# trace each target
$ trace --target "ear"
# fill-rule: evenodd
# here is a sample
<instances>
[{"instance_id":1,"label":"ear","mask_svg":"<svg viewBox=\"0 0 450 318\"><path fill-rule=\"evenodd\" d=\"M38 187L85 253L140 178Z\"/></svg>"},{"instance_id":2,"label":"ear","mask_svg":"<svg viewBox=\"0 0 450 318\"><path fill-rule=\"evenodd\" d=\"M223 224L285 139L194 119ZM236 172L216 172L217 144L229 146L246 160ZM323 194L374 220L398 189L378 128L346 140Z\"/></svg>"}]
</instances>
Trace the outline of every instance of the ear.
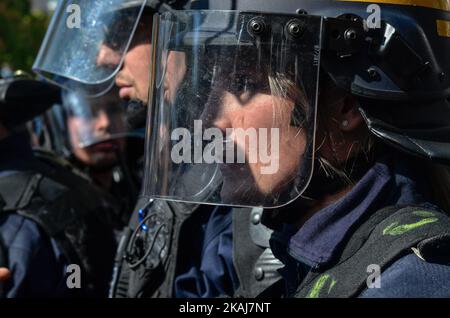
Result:
<instances>
[{"instance_id":1,"label":"ear","mask_svg":"<svg viewBox=\"0 0 450 318\"><path fill-rule=\"evenodd\" d=\"M337 112L337 118L339 122L339 127L342 132L352 132L359 128L363 123L363 119L361 114L358 109L359 105L357 98L349 94L344 100L338 107Z\"/></svg>"}]
</instances>

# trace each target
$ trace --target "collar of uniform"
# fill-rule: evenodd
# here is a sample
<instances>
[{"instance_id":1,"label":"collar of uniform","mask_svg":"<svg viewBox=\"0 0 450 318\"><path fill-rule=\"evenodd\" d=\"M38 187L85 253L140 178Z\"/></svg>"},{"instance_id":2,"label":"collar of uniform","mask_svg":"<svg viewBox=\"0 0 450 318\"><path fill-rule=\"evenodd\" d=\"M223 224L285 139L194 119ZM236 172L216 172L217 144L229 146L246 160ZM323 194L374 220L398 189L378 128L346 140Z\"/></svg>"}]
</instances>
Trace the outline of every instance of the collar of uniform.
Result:
<instances>
[{"instance_id":1,"label":"collar of uniform","mask_svg":"<svg viewBox=\"0 0 450 318\"><path fill-rule=\"evenodd\" d=\"M420 178L413 175L414 170L406 161L392 156L388 156L375 163L349 193L333 204L319 211L305 223L301 229L296 232L286 241L288 254L298 261L313 267L318 267L333 261L335 256L338 256L343 244L341 244L354 227L367 215L389 205L414 204L422 204L426 203L419 188Z\"/></svg>"},{"instance_id":2,"label":"collar of uniform","mask_svg":"<svg viewBox=\"0 0 450 318\"><path fill-rule=\"evenodd\" d=\"M0 174L5 174L9 171L23 171L32 169L35 160L30 143L28 134L25 132L13 134L4 139L0 141L0 153L2 154L0 157Z\"/></svg>"}]
</instances>

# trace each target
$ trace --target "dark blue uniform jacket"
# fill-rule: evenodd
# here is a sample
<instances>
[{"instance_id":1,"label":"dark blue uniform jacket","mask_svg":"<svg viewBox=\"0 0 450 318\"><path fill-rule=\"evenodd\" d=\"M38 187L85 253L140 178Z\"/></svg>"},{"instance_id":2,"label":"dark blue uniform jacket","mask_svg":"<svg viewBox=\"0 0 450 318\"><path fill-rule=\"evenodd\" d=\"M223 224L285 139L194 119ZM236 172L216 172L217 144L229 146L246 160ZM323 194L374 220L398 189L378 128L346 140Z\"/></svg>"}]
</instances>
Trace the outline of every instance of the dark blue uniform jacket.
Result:
<instances>
[{"instance_id":1,"label":"dark blue uniform jacket","mask_svg":"<svg viewBox=\"0 0 450 318\"><path fill-rule=\"evenodd\" d=\"M295 289L311 268L330 261L335 257L338 247L352 227L368 214L391 205L421 205L431 210L438 209L428 198L422 173L402 157L398 158L394 155L388 155L373 166L349 193L333 204L319 211L305 223L303 227L297 231L288 226L281 232L276 232L273 236L275 249L274 254L287 264L282 272L290 293ZM182 256L179 260L177 275L174 288L176 297L214 297L222 295L232 295L239 285L232 259L232 237L231 214L229 207L211 208L209 213L204 213L189 224L181 237ZM396 261L381 274L381 289L366 289L360 297L450 297L450 266L425 262L412 253Z\"/></svg>"},{"instance_id":2,"label":"dark blue uniform jacket","mask_svg":"<svg viewBox=\"0 0 450 318\"><path fill-rule=\"evenodd\" d=\"M65 269L67 265L64 258L53 239L49 238L35 222L16 214L2 214L0 216L0 235L6 249L8 267L12 272L12 278L5 283L6 297L63 297L68 295L68 290L66 286ZM27 135L23 134L17 134L0 141L0 177L13 174L22 171L29 171L34 169L34 159Z\"/></svg>"}]
</instances>

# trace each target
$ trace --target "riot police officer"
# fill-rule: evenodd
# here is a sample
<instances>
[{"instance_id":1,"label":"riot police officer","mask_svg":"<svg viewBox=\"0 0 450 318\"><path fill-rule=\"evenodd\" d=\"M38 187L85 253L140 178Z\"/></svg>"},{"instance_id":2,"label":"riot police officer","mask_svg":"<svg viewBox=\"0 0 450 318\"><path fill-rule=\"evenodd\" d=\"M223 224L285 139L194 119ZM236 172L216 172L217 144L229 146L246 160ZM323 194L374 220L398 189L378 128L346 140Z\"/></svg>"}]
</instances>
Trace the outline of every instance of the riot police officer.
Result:
<instances>
[{"instance_id":1,"label":"riot police officer","mask_svg":"<svg viewBox=\"0 0 450 318\"><path fill-rule=\"evenodd\" d=\"M272 251L285 265L282 271L286 296L305 297L448 297L450 268L448 264L449 220L439 199L432 191L437 182L428 180L434 169L439 169L443 186L448 190L448 173L445 167L434 164L449 164L448 142L450 81L449 36L444 27L449 18L448 7L440 1L399 3L395 1L385 1L374 9L380 11L379 23L369 24L368 1L279 1L275 3L244 0L229 4L222 1L206 1L210 9L230 9L234 11L188 11L161 15L155 25L159 31L153 43L157 55L152 91L152 115L150 124L148 168L144 188L148 196L166 200L264 208L263 222L276 230L271 236ZM173 93L162 85L174 51L185 65L186 75ZM196 187L182 186L187 177L197 179ZM379 274L374 282L367 284L370 270ZM185 87L195 93L186 96ZM169 103L166 97L174 95Z\"/></svg>"},{"instance_id":2,"label":"riot police officer","mask_svg":"<svg viewBox=\"0 0 450 318\"><path fill-rule=\"evenodd\" d=\"M1 132L0 143L2 154L0 162L0 214L1 267L9 268L11 276L2 287L2 297L32 297L105 296L115 248L115 242L112 230L108 220L110 214L115 208L110 198L97 188L87 179L75 174L66 166L49 156L42 157L32 151L28 133L24 125L26 121L44 111L60 100L60 89L56 86L34 80L21 78L1 79L0 86L0 128ZM74 287L67 282L69 268L78 272Z\"/></svg>"},{"instance_id":3,"label":"riot police officer","mask_svg":"<svg viewBox=\"0 0 450 318\"><path fill-rule=\"evenodd\" d=\"M66 126L66 132L71 155L69 159L76 167L88 174L91 179L100 187L113 196L120 202L120 212L115 223L117 229L121 229L128 224L129 218L136 202L139 187L141 182L144 135L141 131L131 130L127 127L123 102L119 97L118 90L114 89L99 97L92 98L70 91L64 91L62 101Z\"/></svg>"},{"instance_id":4,"label":"riot police officer","mask_svg":"<svg viewBox=\"0 0 450 318\"><path fill-rule=\"evenodd\" d=\"M137 206L119 249L112 287L112 297L142 297L147 296L210 297L224 295L233 296L241 285L242 295L251 296L259 294L280 277L275 270L281 265L270 252L268 240L270 231L258 222L250 223L250 209L234 214L228 207L218 208L207 206L163 202L143 196ZM77 51L68 50L64 54L77 53L65 58L71 62L63 64L47 56L48 52L58 52L58 41L45 42L35 65L35 70L48 76L62 85L97 93L101 92L114 75L121 97L130 100L129 111L129 121L133 126L145 124L144 110L148 100L147 90L151 63L146 57L150 56L152 15L156 10L170 12L182 6L186 1L148 1L144 10L136 5L139 1L119 1L110 8L84 8L83 12L95 12L102 16L102 10L108 12L105 30L116 30L120 20L121 30L136 30L135 34L123 32L111 38L107 33L103 34L98 30L90 33L96 35L94 47L101 48L96 52L88 52L81 57ZM166 81L169 86L183 78L183 63L169 67L167 71L175 77ZM239 246L238 250L243 249L244 261L237 266L244 271L237 273L233 259L233 246ZM80 47L87 40L76 33L65 46ZM197 181L193 173L191 178L187 177L179 187L195 190ZM47 32L55 38L69 38L61 34L68 32L63 27L56 26ZM233 231L243 232L243 236L237 245L233 243ZM250 224L258 235L256 244L250 237ZM64 22L64 14L61 8L56 15ZM261 212L256 209L252 218L256 220ZM130 26L131 21L140 21L136 26ZM123 50L123 42L131 45ZM75 74L82 69L82 74ZM233 221L234 215L239 218Z\"/></svg>"}]
</instances>

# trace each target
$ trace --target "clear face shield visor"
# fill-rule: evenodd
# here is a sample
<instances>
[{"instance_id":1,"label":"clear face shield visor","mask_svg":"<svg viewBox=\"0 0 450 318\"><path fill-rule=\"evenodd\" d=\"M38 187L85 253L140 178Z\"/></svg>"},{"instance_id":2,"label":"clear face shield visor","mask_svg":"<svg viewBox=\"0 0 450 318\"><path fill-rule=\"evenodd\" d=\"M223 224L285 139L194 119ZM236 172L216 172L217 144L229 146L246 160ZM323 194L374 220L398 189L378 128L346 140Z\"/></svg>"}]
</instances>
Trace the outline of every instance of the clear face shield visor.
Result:
<instances>
[{"instance_id":1,"label":"clear face shield visor","mask_svg":"<svg viewBox=\"0 0 450 318\"><path fill-rule=\"evenodd\" d=\"M100 1L84 0L62 0L55 11L38 55L32 69L39 75L65 88L84 92L89 95L99 95L109 90L113 86L115 76L122 65L125 53L127 52L145 6L145 0L104 0Z\"/></svg>"},{"instance_id":2,"label":"clear face shield visor","mask_svg":"<svg viewBox=\"0 0 450 318\"><path fill-rule=\"evenodd\" d=\"M125 150L126 145L128 138L143 138L138 132L129 131L126 123L124 103L118 96L117 89L114 89L99 97L91 98L77 92L69 91L64 91L62 98L67 127L66 129L71 150L71 153L81 161L89 165L96 165L116 163L121 157Z\"/></svg>"},{"instance_id":3,"label":"clear face shield visor","mask_svg":"<svg viewBox=\"0 0 450 318\"><path fill-rule=\"evenodd\" d=\"M153 54L153 66L150 93L149 117L147 123L146 166L143 193L147 197L193 203L274 208L287 204L300 196L307 186L312 175L316 110L322 18L303 15L296 16L226 11L181 11L174 13L166 13L154 17Z\"/></svg>"}]
</instances>

